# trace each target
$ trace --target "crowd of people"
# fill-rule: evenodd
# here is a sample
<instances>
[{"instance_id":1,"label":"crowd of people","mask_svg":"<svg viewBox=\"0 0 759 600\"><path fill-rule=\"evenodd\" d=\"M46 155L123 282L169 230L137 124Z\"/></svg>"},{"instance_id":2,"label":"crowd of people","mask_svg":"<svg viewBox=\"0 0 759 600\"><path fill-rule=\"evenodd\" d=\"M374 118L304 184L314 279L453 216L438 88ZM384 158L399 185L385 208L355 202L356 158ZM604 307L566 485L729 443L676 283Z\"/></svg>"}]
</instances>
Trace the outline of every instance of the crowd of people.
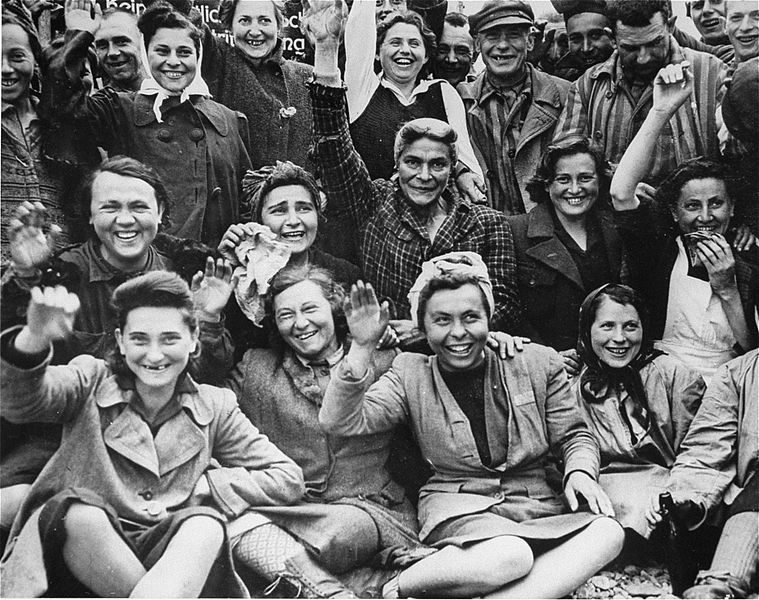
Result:
<instances>
[{"instance_id":1,"label":"crowd of people","mask_svg":"<svg viewBox=\"0 0 759 600\"><path fill-rule=\"evenodd\" d=\"M655 556L673 565L673 591L684 598L743 598L759 592L759 73L759 7L755 0L690 0L685 3L701 39L680 30L670 0L551 0L556 14L539 21L527 0L489 0L468 17L444 0L220 0L218 14L235 45L215 36L190 0L151 0L139 15L86 0L3 0L0 364L0 596L131 597L565 597L621 554ZM297 14L310 51L286 59L282 39L288 15ZM684 535L699 553L682 550Z\"/></svg>"}]
</instances>

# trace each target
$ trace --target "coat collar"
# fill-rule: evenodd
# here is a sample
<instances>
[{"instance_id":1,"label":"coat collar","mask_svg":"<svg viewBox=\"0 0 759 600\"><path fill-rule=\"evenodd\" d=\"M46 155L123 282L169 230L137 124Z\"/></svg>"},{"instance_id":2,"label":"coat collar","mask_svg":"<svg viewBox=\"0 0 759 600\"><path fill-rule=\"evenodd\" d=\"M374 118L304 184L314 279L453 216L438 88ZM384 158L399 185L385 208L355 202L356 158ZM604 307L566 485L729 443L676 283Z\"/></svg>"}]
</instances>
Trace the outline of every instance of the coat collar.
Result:
<instances>
[{"instance_id":1,"label":"coat collar","mask_svg":"<svg viewBox=\"0 0 759 600\"><path fill-rule=\"evenodd\" d=\"M100 251L100 244L94 240L90 239L82 245L82 252L87 264L87 270L90 283L102 281L108 281L117 278L131 277L138 274L156 270L167 270L167 266L162 257L151 244L148 249L148 255L145 267L137 273L127 273L114 267L104 259Z\"/></svg>"},{"instance_id":2,"label":"coat collar","mask_svg":"<svg viewBox=\"0 0 759 600\"><path fill-rule=\"evenodd\" d=\"M611 56L604 62L591 68L586 75L592 80L603 78L607 78L611 81L613 86L617 87L623 79L622 67L619 61L619 52L616 48ZM683 50L673 36L670 36L670 52L667 60L668 64L678 64L684 60Z\"/></svg>"},{"instance_id":3,"label":"coat collar","mask_svg":"<svg viewBox=\"0 0 759 600\"><path fill-rule=\"evenodd\" d=\"M527 237L535 243L526 249L526 255L568 278L582 290L584 286L578 268L567 249L559 240L554 233L554 221L547 204L541 202L528 215Z\"/></svg>"},{"instance_id":4,"label":"coat collar","mask_svg":"<svg viewBox=\"0 0 759 600\"><path fill-rule=\"evenodd\" d=\"M192 106L196 112L201 113L211 124L220 136L227 136L229 132L229 126L221 105L213 101L206 98L198 97L188 101ZM154 97L137 94L133 96L134 108L134 124L138 127L143 127L157 122L153 109Z\"/></svg>"}]
</instances>

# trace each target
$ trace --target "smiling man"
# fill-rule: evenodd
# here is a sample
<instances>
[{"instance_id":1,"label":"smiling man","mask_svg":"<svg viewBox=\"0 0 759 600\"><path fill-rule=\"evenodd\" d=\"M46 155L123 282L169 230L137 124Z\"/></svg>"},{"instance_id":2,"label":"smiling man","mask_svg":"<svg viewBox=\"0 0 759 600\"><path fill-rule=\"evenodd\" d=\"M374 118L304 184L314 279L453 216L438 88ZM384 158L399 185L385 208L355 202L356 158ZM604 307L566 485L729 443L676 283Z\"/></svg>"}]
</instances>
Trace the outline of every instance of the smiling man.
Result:
<instances>
[{"instance_id":1,"label":"smiling man","mask_svg":"<svg viewBox=\"0 0 759 600\"><path fill-rule=\"evenodd\" d=\"M725 8L727 0L693 0L687 4L688 12L704 42L708 44L717 45L727 43L726 29Z\"/></svg>"},{"instance_id":2,"label":"smiling man","mask_svg":"<svg viewBox=\"0 0 759 600\"><path fill-rule=\"evenodd\" d=\"M458 88L467 110L467 123L472 144L486 176L490 193L491 207L508 214L526 213L533 206L526 191L527 181L532 177L545 147L551 141L555 124L566 99L569 82L539 71L527 62L527 56L533 45L531 29L534 23L534 14L529 4L520 0L491 0L477 13L470 17L470 26L475 37L476 49L480 52L486 68L472 84L461 84Z\"/></svg>"},{"instance_id":3,"label":"smiling man","mask_svg":"<svg viewBox=\"0 0 759 600\"><path fill-rule=\"evenodd\" d=\"M437 51L432 61L432 67L433 75L437 78L444 79L454 86L466 80L470 72L475 55L474 48L474 41L471 35L467 17L461 13L452 12L446 15L444 22L442 34L438 42Z\"/></svg>"},{"instance_id":4,"label":"smiling man","mask_svg":"<svg viewBox=\"0 0 759 600\"><path fill-rule=\"evenodd\" d=\"M672 36L671 6L669 0L617 0L608 3L608 14L617 41L617 49L606 61L593 67L571 85L568 99L556 128L555 140L560 140L570 136L588 136L603 149L607 160L614 164L618 162L648 114L652 104L654 77L662 67L687 60L695 83L692 98L680 107L674 119L664 129L654 150L653 165L645 183L656 185L681 162L696 156L716 157L718 153L717 130L715 111L722 95L721 86L726 74L726 66L714 56L681 47Z\"/></svg>"},{"instance_id":5,"label":"smiling man","mask_svg":"<svg viewBox=\"0 0 759 600\"><path fill-rule=\"evenodd\" d=\"M750 59L759 56L759 4L754 0L725 0L728 39L735 50L735 59L733 66Z\"/></svg>"},{"instance_id":6,"label":"smiling man","mask_svg":"<svg viewBox=\"0 0 759 600\"><path fill-rule=\"evenodd\" d=\"M140 56L141 37L137 25L137 17L133 13L117 8L110 8L104 12L100 27L95 34L94 44L99 64L107 80L107 83L119 91L138 91L144 77Z\"/></svg>"}]
</instances>

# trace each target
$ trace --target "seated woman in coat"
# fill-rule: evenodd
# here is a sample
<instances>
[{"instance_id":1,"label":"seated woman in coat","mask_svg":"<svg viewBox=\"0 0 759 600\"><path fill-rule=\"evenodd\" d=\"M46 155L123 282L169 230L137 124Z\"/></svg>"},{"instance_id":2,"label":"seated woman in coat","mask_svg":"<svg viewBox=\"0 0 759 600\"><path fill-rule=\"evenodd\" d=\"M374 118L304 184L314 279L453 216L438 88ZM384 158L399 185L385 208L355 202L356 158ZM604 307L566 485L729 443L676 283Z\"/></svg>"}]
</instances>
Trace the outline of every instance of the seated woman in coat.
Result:
<instances>
[{"instance_id":1,"label":"seated woman in coat","mask_svg":"<svg viewBox=\"0 0 759 600\"><path fill-rule=\"evenodd\" d=\"M759 350L754 350L719 367L708 388L698 411L684 440L670 475L668 486L676 503L691 500L701 507L704 520L722 520L724 526L709 569L700 572L693 587L683 593L683 598L741 598L755 596L759 589L759 529L756 524L759 514ZM654 495L647 516L652 527L661 521L657 499Z\"/></svg>"},{"instance_id":2,"label":"seated woman in coat","mask_svg":"<svg viewBox=\"0 0 759 600\"><path fill-rule=\"evenodd\" d=\"M388 304L380 306L370 284L355 284L345 309L353 344L327 386L319 418L326 432L343 436L376 434L393 430L398 424L407 423L434 473L419 494L420 541L441 549L422 563L409 567L385 586L384 597L465 597L493 595L499 597L564 597L618 554L623 544L623 530L614 519L610 501L597 483L599 449L572 397L561 357L554 350L532 343L510 360L503 360L485 347L494 305L491 284L481 263L440 274L433 272L418 296L417 319L435 356L404 353L395 358L391 369L375 382L370 357L388 321ZM564 460L564 479L548 466L551 453Z\"/></svg>"},{"instance_id":3,"label":"seated woman in coat","mask_svg":"<svg viewBox=\"0 0 759 600\"><path fill-rule=\"evenodd\" d=\"M237 596L245 593L233 575L223 522L254 505L287 504L299 499L304 490L301 469L254 428L238 407L233 392L195 383L190 373L199 345L195 307L189 287L178 275L158 270L135 278L116 288L113 299L118 322L118 348L106 361L84 354L64 366L49 366L53 341L71 334L79 299L64 288L33 288L26 326L9 329L0 336L2 415L13 422L49 421L65 424L60 448L36 480L14 524L11 539L12 548L5 556L2 572L2 596L34 596L51 589L57 595L83 596L88 590L100 597L158 597Z\"/></svg>"},{"instance_id":4,"label":"seated woman in coat","mask_svg":"<svg viewBox=\"0 0 759 600\"><path fill-rule=\"evenodd\" d=\"M756 259L732 248L731 222L735 208L733 184L724 165L700 158L684 162L664 180L656 193L656 202L667 211L674 224L671 232L658 232L652 205L640 203L635 194L636 185L645 177L660 133L681 104L690 98L694 83L687 63L666 66L654 79L653 107L620 162L611 184L611 193L617 225L625 247L629 273L629 284L642 294L651 310L652 324L651 336L657 347L685 363L702 375L707 382L718 366L756 346L759 339L755 318L759 299L759 272L756 267ZM743 258L753 259L753 266Z\"/></svg>"},{"instance_id":5,"label":"seated woman in coat","mask_svg":"<svg viewBox=\"0 0 759 600\"><path fill-rule=\"evenodd\" d=\"M575 396L587 423L600 445L601 467L599 483L611 500L617 520L626 528L647 539L650 533L645 514L652 489L662 489L705 390L705 384L700 376L682 363L653 348L650 337L647 312L641 298L631 287L615 284L607 284L589 294L580 308L578 345L581 362L585 365L580 376L574 383Z\"/></svg>"},{"instance_id":6,"label":"seated woman in coat","mask_svg":"<svg viewBox=\"0 0 759 600\"><path fill-rule=\"evenodd\" d=\"M527 186L531 200L538 205L527 214L508 217L516 249L519 296L522 302L523 322L519 332L537 342L554 348L564 356L570 374L576 375L579 367L575 347L577 339L577 316L579 307L587 293L606 283L619 283L622 264L622 243L613 226L608 193L611 177L609 165L603 154L585 138L565 141L546 150L535 175Z\"/></svg>"}]
</instances>

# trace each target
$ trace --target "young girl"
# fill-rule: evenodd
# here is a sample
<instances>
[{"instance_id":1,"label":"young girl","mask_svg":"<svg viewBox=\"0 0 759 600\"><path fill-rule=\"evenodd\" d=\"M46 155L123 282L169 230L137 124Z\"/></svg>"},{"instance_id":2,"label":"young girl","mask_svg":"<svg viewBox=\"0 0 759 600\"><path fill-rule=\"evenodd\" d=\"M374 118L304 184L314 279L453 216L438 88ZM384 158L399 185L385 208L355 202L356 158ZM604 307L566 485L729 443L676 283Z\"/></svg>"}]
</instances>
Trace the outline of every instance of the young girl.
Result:
<instances>
[{"instance_id":1,"label":"young girl","mask_svg":"<svg viewBox=\"0 0 759 600\"><path fill-rule=\"evenodd\" d=\"M48 421L65 425L61 445L33 485L11 532L12 545L2 566L2 596L37 596L49 589L60 595L81 595L88 590L101 597L190 597L205 594L224 596L245 594L233 574L222 522L225 517L235 517L252 505L288 504L299 499L304 490L301 470L253 427L239 410L233 393L194 382L188 371L198 347L198 328L190 289L178 275L156 270L119 285L113 296L119 326L116 332L118 346L107 362L84 354L64 366L49 366L52 341L70 335L80 300L62 287L33 289L25 327L9 329L0 336L3 416L13 422Z\"/></svg>"}]
</instances>

